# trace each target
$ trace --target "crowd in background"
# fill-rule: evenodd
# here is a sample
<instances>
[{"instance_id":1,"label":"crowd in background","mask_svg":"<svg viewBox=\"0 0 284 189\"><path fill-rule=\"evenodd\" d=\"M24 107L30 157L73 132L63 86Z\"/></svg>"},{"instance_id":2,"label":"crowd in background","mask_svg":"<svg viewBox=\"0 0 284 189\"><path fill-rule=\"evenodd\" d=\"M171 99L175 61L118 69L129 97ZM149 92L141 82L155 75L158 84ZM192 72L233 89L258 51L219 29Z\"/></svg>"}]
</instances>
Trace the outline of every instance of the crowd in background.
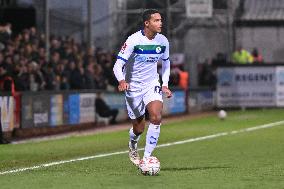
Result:
<instances>
[{"instance_id":1,"label":"crowd in background","mask_svg":"<svg viewBox=\"0 0 284 189\"><path fill-rule=\"evenodd\" d=\"M198 65L198 82L199 86L210 87L216 87L217 82L216 73L216 69L218 66L232 64L230 63L237 64L262 64L263 62L263 58L261 54L257 48L253 48L252 52L250 52L245 49L241 46L238 46L237 48L232 54L230 58L232 61L230 62L228 57L223 53L217 53L216 56L209 60L206 60L202 63Z\"/></svg>"},{"instance_id":2,"label":"crowd in background","mask_svg":"<svg viewBox=\"0 0 284 189\"><path fill-rule=\"evenodd\" d=\"M87 48L83 43L76 43L74 39L70 37L63 37L51 36L49 41L50 43L50 57L47 62L45 35L37 31L35 27L28 28L13 37L12 34L11 24L0 26L0 90L11 91L12 80L16 91L33 91L52 90L87 89L98 89L112 91L116 90L118 84L112 70L116 57L114 53L108 52L100 48ZM184 89L188 88L188 73L181 69L173 68L169 83L170 87L178 86Z\"/></svg>"},{"instance_id":3,"label":"crowd in background","mask_svg":"<svg viewBox=\"0 0 284 189\"><path fill-rule=\"evenodd\" d=\"M3 84L3 80L9 77L9 81L13 80L16 91L26 91L57 90L80 89L91 89L116 90L117 82L112 70L115 59L113 53L105 51L102 49L87 48L83 43L76 43L74 39L68 36L64 37L50 36L50 58L47 62L46 55L46 50L45 35L37 31L35 27L23 30L22 32L14 36L12 34L11 24L8 24L0 26L0 80L0 84L3 90L7 89L8 91L11 84Z\"/></svg>"},{"instance_id":4,"label":"crowd in background","mask_svg":"<svg viewBox=\"0 0 284 189\"><path fill-rule=\"evenodd\" d=\"M47 62L45 35L37 31L35 27L29 28L14 36L12 34L12 25L8 23L4 25L0 25L0 89L10 91L13 81L16 91L29 91L83 89L97 89L115 91L118 84L112 70L116 57L114 53L108 52L100 48L89 48L83 43L77 43L72 37L64 36L66 37L50 36L49 40L50 44L50 55ZM216 75L216 67L220 65L228 64L228 59L224 53L217 53L215 57L198 65L198 82L199 86L211 87L215 87L217 82ZM255 63L263 63L263 58L256 47L251 53L239 46L233 53L231 57L232 63L240 64ZM179 87L184 89L188 89L188 83L189 79L188 72L185 72L182 67L172 68L169 84L172 87Z\"/></svg>"}]
</instances>

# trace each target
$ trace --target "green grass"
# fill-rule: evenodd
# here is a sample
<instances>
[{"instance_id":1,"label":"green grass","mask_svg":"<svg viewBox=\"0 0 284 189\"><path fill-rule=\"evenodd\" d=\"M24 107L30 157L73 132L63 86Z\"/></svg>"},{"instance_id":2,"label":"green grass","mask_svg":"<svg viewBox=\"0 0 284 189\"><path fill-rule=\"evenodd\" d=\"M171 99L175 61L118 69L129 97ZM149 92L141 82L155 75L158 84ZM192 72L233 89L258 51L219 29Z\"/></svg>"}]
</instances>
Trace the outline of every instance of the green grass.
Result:
<instances>
[{"instance_id":1,"label":"green grass","mask_svg":"<svg viewBox=\"0 0 284 189\"><path fill-rule=\"evenodd\" d=\"M115 155L107 157L69 163L11 174L0 175L1 188L86 188L195 188L277 188L284 188L284 136L284 125L276 127L224 136L216 138L156 149L154 153L161 161L161 173L157 176L151 177L141 175L128 159L127 154ZM128 130L110 133L102 133L88 136L72 137L58 140L11 145L0 145L0 172L13 169L33 166L45 163L81 157L127 150ZM241 129L284 120L284 109L268 109L264 110L234 111L229 113L225 121L219 120L215 115L166 124L162 126L159 144L165 143ZM144 135L139 143L140 147L144 147Z\"/></svg>"}]
</instances>

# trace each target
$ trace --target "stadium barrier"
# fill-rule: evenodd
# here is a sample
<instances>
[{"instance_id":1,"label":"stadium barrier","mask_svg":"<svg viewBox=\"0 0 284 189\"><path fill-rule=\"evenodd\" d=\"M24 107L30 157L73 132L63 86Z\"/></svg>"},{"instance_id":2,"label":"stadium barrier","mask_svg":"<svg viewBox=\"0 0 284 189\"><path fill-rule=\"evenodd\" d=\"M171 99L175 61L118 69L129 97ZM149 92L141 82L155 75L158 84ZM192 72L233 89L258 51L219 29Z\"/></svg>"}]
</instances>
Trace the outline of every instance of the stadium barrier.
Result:
<instances>
[{"instance_id":1,"label":"stadium barrier","mask_svg":"<svg viewBox=\"0 0 284 189\"><path fill-rule=\"evenodd\" d=\"M80 129L83 127L94 127L99 125L100 121L96 120L97 118L95 111L95 100L97 91L93 90L83 90L81 91L53 91L27 92L17 93L14 97L10 94L1 94L0 97L2 130L6 133L10 133L10 137L28 137L48 134L52 134L66 131ZM174 90L172 98L164 100L164 105L163 114L166 116L185 113L187 110L186 92L182 90ZM116 120L119 122L127 121L128 117L125 106L124 94L116 92L107 92L101 91L101 96L110 107L118 109L119 113Z\"/></svg>"},{"instance_id":2,"label":"stadium barrier","mask_svg":"<svg viewBox=\"0 0 284 189\"><path fill-rule=\"evenodd\" d=\"M216 92L214 88L202 87L198 87L200 88L191 88L189 89L188 102L188 109L190 113L198 112L203 111L209 111L215 108L216 106Z\"/></svg>"},{"instance_id":3,"label":"stadium barrier","mask_svg":"<svg viewBox=\"0 0 284 189\"><path fill-rule=\"evenodd\" d=\"M218 80L216 93L217 99L217 107L237 108L256 107L284 107L284 64L247 64L245 65L231 65L221 66L217 68L217 80Z\"/></svg>"}]
</instances>

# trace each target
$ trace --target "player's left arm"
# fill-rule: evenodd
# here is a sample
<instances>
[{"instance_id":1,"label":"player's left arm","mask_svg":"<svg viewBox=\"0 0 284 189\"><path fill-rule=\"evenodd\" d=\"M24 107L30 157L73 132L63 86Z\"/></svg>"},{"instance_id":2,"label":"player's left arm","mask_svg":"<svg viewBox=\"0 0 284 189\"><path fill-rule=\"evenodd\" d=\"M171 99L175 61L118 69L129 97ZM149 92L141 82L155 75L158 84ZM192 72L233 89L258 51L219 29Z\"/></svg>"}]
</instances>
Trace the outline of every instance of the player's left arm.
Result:
<instances>
[{"instance_id":1,"label":"player's left arm","mask_svg":"<svg viewBox=\"0 0 284 189\"><path fill-rule=\"evenodd\" d=\"M166 48L164 53L161 59L162 59L162 90L163 92L166 96L168 98L172 97L172 93L170 89L168 87L169 78L170 74L170 68L169 51L169 43L166 39Z\"/></svg>"}]
</instances>

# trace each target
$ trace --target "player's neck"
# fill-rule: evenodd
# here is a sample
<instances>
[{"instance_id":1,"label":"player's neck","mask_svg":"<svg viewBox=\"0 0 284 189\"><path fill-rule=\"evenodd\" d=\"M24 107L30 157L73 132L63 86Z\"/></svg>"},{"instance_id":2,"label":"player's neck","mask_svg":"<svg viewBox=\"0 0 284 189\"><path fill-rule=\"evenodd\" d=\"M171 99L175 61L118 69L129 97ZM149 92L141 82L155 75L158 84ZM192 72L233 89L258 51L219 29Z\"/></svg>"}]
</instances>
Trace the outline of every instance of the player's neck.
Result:
<instances>
[{"instance_id":1,"label":"player's neck","mask_svg":"<svg viewBox=\"0 0 284 189\"><path fill-rule=\"evenodd\" d=\"M146 28L143 29L143 30L146 37L150 40L154 39L157 33L155 32L153 32Z\"/></svg>"}]
</instances>

